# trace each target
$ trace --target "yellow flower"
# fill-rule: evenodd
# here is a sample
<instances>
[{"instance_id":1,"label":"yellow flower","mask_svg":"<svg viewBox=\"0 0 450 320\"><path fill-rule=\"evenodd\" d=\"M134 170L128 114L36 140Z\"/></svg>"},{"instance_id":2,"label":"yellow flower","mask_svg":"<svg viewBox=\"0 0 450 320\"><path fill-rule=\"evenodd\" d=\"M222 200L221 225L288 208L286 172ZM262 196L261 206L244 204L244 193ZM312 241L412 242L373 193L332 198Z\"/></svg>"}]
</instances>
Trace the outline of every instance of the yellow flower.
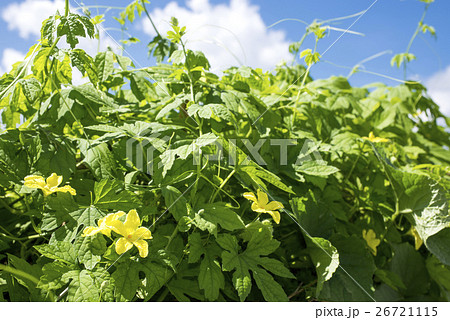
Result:
<instances>
[{"instance_id":1,"label":"yellow flower","mask_svg":"<svg viewBox=\"0 0 450 320\"><path fill-rule=\"evenodd\" d=\"M58 187L61 183L64 177L60 176L59 177L56 173L52 173L45 181L42 176L32 175L28 176L24 178L24 184L26 187L39 189L43 190L44 197L56 192L68 192L73 195L76 195L76 191L71 187L67 185L62 187Z\"/></svg>"},{"instance_id":2,"label":"yellow flower","mask_svg":"<svg viewBox=\"0 0 450 320\"><path fill-rule=\"evenodd\" d=\"M127 215L126 221L124 223L119 220L114 220L107 224L110 229L124 237L118 240L116 244L116 250L117 254L122 254L126 252L131 249L133 245L137 247L139 251L140 256L144 258L148 256L148 243L144 240L152 239L151 232L147 228L143 227L139 227L141 223L138 213L134 210L130 210Z\"/></svg>"},{"instance_id":3,"label":"yellow flower","mask_svg":"<svg viewBox=\"0 0 450 320\"><path fill-rule=\"evenodd\" d=\"M370 132L368 137L364 137L361 139L370 140L368 141L376 143L381 142L389 142L389 140L384 138L376 137L375 136L373 133L374 132Z\"/></svg>"},{"instance_id":4,"label":"yellow flower","mask_svg":"<svg viewBox=\"0 0 450 320\"><path fill-rule=\"evenodd\" d=\"M411 227L410 231L407 233L414 237L415 243L415 249L418 250L419 250L423 243L423 241L420 236L416 229L413 227Z\"/></svg>"},{"instance_id":5,"label":"yellow flower","mask_svg":"<svg viewBox=\"0 0 450 320\"><path fill-rule=\"evenodd\" d=\"M377 239L376 237L376 233L371 229L367 230L369 231L363 230L362 233L363 237L367 244L370 249L371 253L375 256L377 255L377 246L381 243L380 239Z\"/></svg>"},{"instance_id":6,"label":"yellow flower","mask_svg":"<svg viewBox=\"0 0 450 320\"><path fill-rule=\"evenodd\" d=\"M277 210L285 207L280 202L274 201L269 202L267 194L258 189L257 193L257 197L251 192L243 194L244 198L253 201L251 208L254 211L260 213L269 213L278 225L280 221L280 214Z\"/></svg>"},{"instance_id":7,"label":"yellow flower","mask_svg":"<svg viewBox=\"0 0 450 320\"><path fill-rule=\"evenodd\" d=\"M103 218L98 220L97 225L98 223L98 227L96 227L90 226L85 228L82 236L84 237L88 236L92 236L100 232L105 235L109 237L111 237L111 229L109 228L109 224L113 221L126 214L122 211L117 211L119 212L109 214L107 215Z\"/></svg>"}]
</instances>

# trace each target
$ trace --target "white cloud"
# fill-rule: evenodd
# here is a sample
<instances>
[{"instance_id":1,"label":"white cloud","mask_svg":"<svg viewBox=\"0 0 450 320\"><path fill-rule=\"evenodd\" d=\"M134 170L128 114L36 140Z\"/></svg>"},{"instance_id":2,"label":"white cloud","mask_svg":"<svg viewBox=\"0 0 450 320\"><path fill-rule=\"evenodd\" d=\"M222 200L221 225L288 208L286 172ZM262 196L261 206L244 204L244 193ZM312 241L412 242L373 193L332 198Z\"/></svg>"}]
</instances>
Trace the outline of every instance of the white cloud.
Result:
<instances>
[{"instance_id":1,"label":"white cloud","mask_svg":"<svg viewBox=\"0 0 450 320\"><path fill-rule=\"evenodd\" d=\"M14 3L10 4L3 10L1 15L3 20L7 23L9 30L17 30L21 38L28 38L31 36L39 36L42 22L55 13L57 9L64 13L64 0L27 0L20 3Z\"/></svg>"},{"instance_id":2,"label":"white cloud","mask_svg":"<svg viewBox=\"0 0 450 320\"><path fill-rule=\"evenodd\" d=\"M9 72L12 68L12 65L17 62L23 60L26 54L12 48L7 48L3 50L3 51L0 62L0 78L5 72Z\"/></svg>"},{"instance_id":3,"label":"white cloud","mask_svg":"<svg viewBox=\"0 0 450 320\"><path fill-rule=\"evenodd\" d=\"M187 45L190 49L203 51L210 62L214 71L221 70L233 65L248 65L254 67L260 67L264 69L271 69L282 60L288 60L290 55L288 49L289 43L284 32L268 29L261 17L258 6L250 4L248 0L231 0L229 4L212 4L207 0L188 0L185 8L174 2L170 2L163 8L156 8L151 15L159 31L164 34L170 29L169 21L172 16L176 17L182 25L187 26ZM142 29L151 36L156 36L149 20L143 20Z\"/></svg>"},{"instance_id":4,"label":"white cloud","mask_svg":"<svg viewBox=\"0 0 450 320\"><path fill-rule=\"evenodd\" d=\"M58 10L62 13L64 12L65 3L64 0L26 0L20 3L14 3L10 4L2 11L1 15L2 19L6 22L9 30L14 30L18 31L20 37L26 39L32 36L39 39L42 22ZM85 50L90 56L95 56L98 50L103 51L108 47L111 47L114 51L119 47L100 27L100 47L97 39L79 38L79 43L77 47ZM68 48L68 46L65 42L65 36L59 42L58 46L62 48Z\"/></svg>"},{"instance_id":5,"label":"white cloud","mask_svg":"<svg viewBox=\"0 0 450 320\"><path fill-rule=\"evenodd\" d=\"M428 89L428 92L431 97L440 107L443 114L450 117L450 65L445 70L437 72L433 75L426 81L426 85Z\"/></svg>"}]
</instances>

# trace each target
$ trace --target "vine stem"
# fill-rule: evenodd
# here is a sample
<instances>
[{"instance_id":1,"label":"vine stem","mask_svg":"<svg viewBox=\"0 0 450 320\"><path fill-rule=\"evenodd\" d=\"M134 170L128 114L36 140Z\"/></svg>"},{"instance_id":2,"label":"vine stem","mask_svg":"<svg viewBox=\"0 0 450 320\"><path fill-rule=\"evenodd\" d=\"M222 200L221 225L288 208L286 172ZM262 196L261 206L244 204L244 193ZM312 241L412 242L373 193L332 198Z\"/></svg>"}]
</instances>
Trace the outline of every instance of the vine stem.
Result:
<instances>
[{"instance_id":1,"label":"vine stem","mask_svg":"<svg viewBox=\"0 0 450 320\"><path fill-rule=\"evenodd\" d=\"M20 277L31 281L32 282L37 286L39 283L39 279L25 272L11 267L7 265L4 265L0 264L0 271L4 271L9 273ZM52 301L55 301L55 297L52 291L48 291L49 296Z\"/></svg>"},{"instance_id":2,"label":"vine stem","mask_svg":"<svg viewBox=\"0 0 450 320\"><path fill-rule=\"evenodd\" d=\"M365 140L363 140L363 143L360 149L360 152L357 157L353 164L349 173L346 177L344 181L344 182L349 180L360 158L363 151L364 143L365 145Z\"/></svg>"},{"instance_id":3,"label":"vine stem","mask_svg":"<svg viewBox=\"0 0 450 320\"><path fill-rule=\"evenodd\" d=\"M5 208L12 214L20 214L18 213L20 212L15 209L9 206L7 202L0 198L0 204Z\"/></svg>"},{"instance_id":4,"label":"vine stem","mask_svg":"<svg viewBox=\"0 0 450 320\"><path fill-rule=\"evenodd\" d=\"M300 49L308 34L308 32L305 32L299 42L298 49L295 53L295 54L292 61L291 66L294 66L296 57L297 57L297 55L300 51Z\"/></svg>"},{"instance_id":5,"label":"vine stem","mask_svg":"<svg viewBox=\"0 0 450 320\"><path fill-rule=\"evenodd\" d=\"M289 300L295 296L303 292L305 289L310 287L317 283L317 280L314 280L314 281L310 283L303 287L302 288L303 284L301 282L300 284L293 293L291 293L288 297Z\"/></svg>"},{"instance_id":6,"label":"vine stem","mask_svg":"<svg viewBox=\"0 0 450 320\"><path fill-rule=\"evenodd\" d=\"M178 232L178 228L176 226L174 230L175 231L173 231L165 248L166 252L169 247L173 239L174 239Z\"/></svg>"},{"instance_id":7,"label":"vine stem","mask_svg":"<svg viewBox=\"0 0 450 320\"><path fill-rule=\"evenodd\" d=\"M4 265L0 264L0 270L10 273L29 280L32 281L36 286L39 282L39 280L35 277L25 272L11 267L7 265Z\"/></svg>"},{"instance_id":8,"label":"vine stem","mask_svg":"<svg viewBox=\"0 0 450 320\"><path fill-rule=\"evenodd\" d=\"M210 200L209 203L212 203L215 199L217 195L222 189L232 176L233 176L236 171L236 169L233 169L230 173L221 184L218 189L216 189L213 195L212 195Z\"/></svg>"},{"instance_id":9,"label":"vine stem","mask_svg":"<svg viewBox=\"0 0 450 320\"><path fill-rule=\"evenodd\" d=\"M12 235L8 235L4 233L0 233L0 236L2 236L9 239L18 241L29 240L39 238L49 234L51 233L47 233L35 234L30 236L24 237L16 237Z\"/></svg>"},{"instance_id":10,"label":"vine stem","mask_svg":"<svg viewBox=\"0 0 450 320\"><path fill-rule=\"evenodd\" d=\"M184 42L180 39L180 43L182 47L185 58L185 66L187 69L190 82L191 99L195 104L195 99L193 83L193 79L189 62L187 53Z\"/></svg>"},{"instance_id":11,"label":"vine stem","mask_svg":"<svg viewBox=\"0 0 450 320\"><path fill-rule=\"evenodd\" d=\"M65 17L67 17L69 13L69 0L65 0Z\"/></svg>"},{"instance_id":12,"label":"vine stem","mask_svg":"<svg viewBox=\"0 0 450 320\"><path fill-rule=\"evenodd\" d=\"M309 65L308 66L303 77L298 93L296 98L295 105L295 109L297 109L298 101L300 97L300 95L303 89L305 84L311 68L313 64L313 63ZM316 39L313 53L311 54L315 54L317 51L318 39L316 36Z\"/></svg>"},{"instance_id":13,"label":"vine stem","mask_svg":"<svg viewBox=\"0 0 450 320\"><path fill-rule=\"evenodd\" d=\"M431 3L427 4L422 15L421 20L420 20L416 29L408 44L406 51L407 55L408 54L410 50L415 39L419 33L422 25L427 13L430 4ZM405 62L404 64L404 78L406 81L407 73L407 67Z\"/></svg>"},{"instance_id":14,"label":"vine stem","mask_svg":"<svg viewBox=\"0 0 450 320\"><path fill-rule=\"evenodd\" d=\"M148 11L147 10L145 3L145 1L143 0L141 0L141 3L144 10L155 31L158 35L158 36L162 38L161 34L160 33L156 27Z\"/></svg>"}]
</instances>

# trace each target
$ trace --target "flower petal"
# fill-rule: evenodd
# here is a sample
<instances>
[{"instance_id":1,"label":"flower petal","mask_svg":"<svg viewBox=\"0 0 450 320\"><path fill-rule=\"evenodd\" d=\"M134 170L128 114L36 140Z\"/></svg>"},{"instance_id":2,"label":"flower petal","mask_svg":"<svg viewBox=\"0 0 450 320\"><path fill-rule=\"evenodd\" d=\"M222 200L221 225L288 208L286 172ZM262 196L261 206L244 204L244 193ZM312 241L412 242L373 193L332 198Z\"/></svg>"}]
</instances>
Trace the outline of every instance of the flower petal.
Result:
<instances>
[{"instance_id":1,"label":"flower petal","mask_svg":"<svg viewBox=\"0 0 450 320\"><path fill-rule=\"evenodd\" d=\"M106 216L98 220L98 224L101 228L102 226L104 227L111 223L112 221L119 220L117 219L125 214L125 212L121 211L119 211L119 212L107 214Z\"/></svg>"},{"instance_id":2,"label":"flower petal","mask_svg":"<svg viewBox=\"0 0 450 320\"><path fill-rule=\"evenodd\" d=\"M280 214L278 211L267 211L267 213L269 213L272 217L274 221L278 224L279 224L281 219Z\"/></svg>"},{"instance_id":3,"label":"flower petal","mask_svg":"<svg viewBox=\"0 0 450 320\"><path fill-rule=\"evenodd\" d=\"M43 188L41 188L44 194L44 198L45 197L53 193L55 191L53 191L47 187L47 185Z\"/></svg>"},{"instance_id":4,"label":"flower petal","mask_svg":"<svg viewBox=\"0 0 450 320\"><path fill-rule=\"evenodd\" d=\"M385 142L389 142L389 140L384 138L377 137L373 139L372 138L372 142L378 143Z\"/></svg>"},{"instance_id":5,"label":"flower petal","mask_svg":"<svg viewBox=\"0 0 450 320\"><path fill-rule=\"evenodd\" d=\"M76 195L76 191L71 186L67 185L66 186L60 187L55 189L54 192L58 191L59 192L68 192L72 195L74 196Z\"/></svg>"},{"instance_id":6,"label":"flower petal","mask_svg":"<svg viewBox=\"0 0 450 320\"><path fill-rule=\"evenodd\" d=\"M147 257L148 255L148 243L144 240L139 240L132 243L138 248L140 256L143 258Z\"/></svg>"},{"instance_id":7,"label":"flower petal","mask_svg":"<svg viewBox=\"0 0 450 320\"><path fill-rule=\"evenodd\" d=\"M362 233L363 237L365 240L372 254L375 256L377 255L377 247L381 242L381 240L376 238L376 233L371 229L367 230L369 231L363 230Z\"/></svg>"},{"instance_id":8,"label":"flower petal","mask_svg":"<svg viewBox=\"0 0 450 320\"><path fill-rule=\"evenodd\" d=\"M24 179L25 182L24 183L25 186L31 188L37 188L41 189L44 188L45 184L45 179L41 176L33 175L29 175L31 176L26 176Z\"/></svg>"},{"instance_id":9,"label":"flower petal","mask_svg":"<svg viewBox=\"0 0 450 320\"><path fill-rule=\"evenodd\" d=\"M267 211L263 208L261 208L259 207L257 202L253 202L251 206L251 208L253 211L261 213L265 212Z\"/></svg>"},{"instance_id":10,"label":"flower petal","mask_svg":"<svg viewBox=\"0 0 450 320\"><path fill-rule=\"evenodd\" d=\"M285 207L283 205L281 202L276 201L272 201L266 205L265 208L266 209L270 211L277 210Z\"/></svg>"},{"instance_id":11,"label":"flower petal","mask_svg":"<svg viewBox=\"0 0 450 320\"><path fill-rule=\"evenodd\" d=\"M248 193L244 193L243 196L245 198L252 201L257 202L257 199L254 193L252 192L246 192Z\"/></svg>"},{"instance_id":12,"label":"flower petal","mask_svg":"<svg viewBox=\"0 0 450 320\"><path fill-rule=\"evenodd\" d=\"M107 227L102 227L104 228L100 228L101 230L100 232L104 235L110 238L111 236L111 229L110 229Z\"/></svg>"},{"instance_id":13,"label":"flower petal","mask_svg":"<svg viewBox=\"0 0 450 320\"><path fill-rule=\"evenodd\" d=\"M258 203L259 207L264 208L267 204L269 202L267 194L262 191L259 188L257 192L258 198Z\"/></svg>"},{"instance_id":14,"label":"flower petal","mask_svg":"<svg viewBox=\"0 0 450 320\"><path fill-rule=\"evenodd\" d=\"M109 214L104 218L106 222L110 222L116 220L127 213L123 212L125 211L117 211L119 212Z\"/></svg>"},{"instance_id":15,"label":"flower petal","mask_svg":"<svg viewBox=\"0 0 450 320\"><path fill-rule=\"evenodd\" d=\"M133 209L128 212L126 220L124 224L126 229L127 229L128 233L131 233L135 231L140 225L140 219L138 214L137 211Z\"/></svg>"},{"instance_id":16,"label":"flower petal","mask_svg":"<svg viewBox=\"0 0 450 320\"><path fill-rule=\"evenodd\" d=\"M62 176L58 176L56 173L52 173L46 180L47 185L51 188L54 187L56 187L60 185L63 179L63 177Z\"/></svg>"},{"instance_id":17,"label":"flower petal","mask_svg":"<svg viewBox=\"0 0 450 320\"><path fill-rule=\"evenodd\" d=\"M415 241L415 249L418 250L419 250L423 243L423 241L417 231L413 226L410 231L411 231L411 235L414 237Z\"/></svg>"},{"instance_id":18,"label":"flower petal","mask_svg":"<svg viewBox=\"0 0 450 320\"><path fill-rule=\"evenodd\" d=\"M133 241L143 240L148 239L152 239L151 231L144 227L140 227L134 232L132 237Z\"/></svg>"},{"instance_id":19,"label":"flower petal","mask_svg":"<svg viewBox=\"0 0 450 320\"><path fill-rule=\"evenodd\" d=\"M88 236L92 236L100 232L101 230L101 228L91 226L86 228L85 228L82 235L84 237Z\"/></svg>"},{"instance_id":20,"label":"flower petal","mask_svg":"<svg viewBox=\"0 0 450 320\"><path fill-rule=\"evenodd\" d=\"M116 246L116 253L120 255L126 252L132 248L133 246L133 244L126 239L125 238L121 238L117 241Z\"/></svg>"},{"instance_id":21,"label":"flower petal","mask_svg":"<svg viewBox=\"0 0 450 320\"><path fill-rule=\"evenodd\" d=\"M114 220L109 222L104 222L104 226L109 228L113 231L125 237L129 236L126 228L124 225L124 223L118 220Z\"/></svg>"}]
</instances>

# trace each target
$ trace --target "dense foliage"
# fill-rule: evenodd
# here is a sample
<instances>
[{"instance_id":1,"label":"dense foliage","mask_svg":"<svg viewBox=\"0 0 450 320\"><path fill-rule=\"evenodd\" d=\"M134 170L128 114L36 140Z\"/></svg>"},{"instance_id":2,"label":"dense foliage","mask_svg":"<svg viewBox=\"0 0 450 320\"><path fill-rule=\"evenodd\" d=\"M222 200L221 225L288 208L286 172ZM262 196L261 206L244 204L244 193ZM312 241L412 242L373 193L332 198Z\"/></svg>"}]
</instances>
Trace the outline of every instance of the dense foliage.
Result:
<instances>
[{"instance_id":1,"label":"dense foliage","mask_svg":"<svg viewBox=\"0 0 450 320\"><path fill-rule=\"evenodd\" d=\"M343 76L313 81L305 71L321 57L313 51L302 52L308 67L280 65L273 73L247 67L229 68L220 77L209 72L208 58L185 47L183 36L185 31L174 18L167 40L159 34L148 48L161 61L159 65L136 69L131 59L108 50L92 57L76 46L80 37L94 37L98 20L66 10L65 15L57 14L43 22L41 41L30 49L26 59L0 78L0 106L2 119L8 128L0 133L0 300L15 301L382 301L426 300L443 301L450 300L450 148L449 119L444 117L421 84L409 82L391 88L379 82L362 88L352 87ZM146 237L134 240L148 242L148 255L140 242L120 250L118 243L132 238L141 222ZM75 67L85 76L86 84L72 86L72 72ZM118 212L115 227L107 228L106 215ZM137 2L120 19L145 9ZM132 213L135 224L126 232L119 228L130 221ZM59 46L64 39L70 46ZM273 221L280 212L279 224ZM169 55L169 63L161 63Z\"/></svg>"}]
</instances>

